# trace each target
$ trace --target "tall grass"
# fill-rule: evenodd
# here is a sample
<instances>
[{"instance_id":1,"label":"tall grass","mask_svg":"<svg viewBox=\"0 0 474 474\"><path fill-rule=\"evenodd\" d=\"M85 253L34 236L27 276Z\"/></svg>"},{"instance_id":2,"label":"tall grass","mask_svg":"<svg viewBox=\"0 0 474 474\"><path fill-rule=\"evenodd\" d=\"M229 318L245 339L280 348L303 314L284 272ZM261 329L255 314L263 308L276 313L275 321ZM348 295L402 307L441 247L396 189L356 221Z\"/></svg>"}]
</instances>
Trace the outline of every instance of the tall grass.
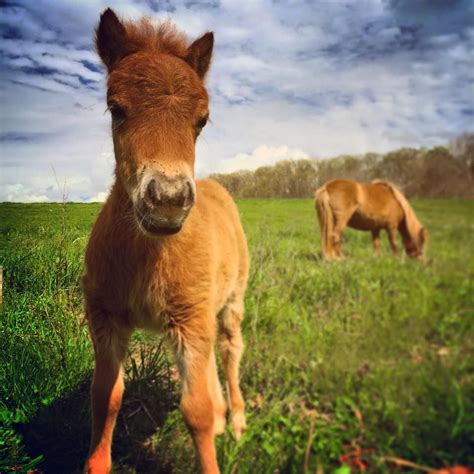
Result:
<instances>
[{"instance_id":1,"label":"tall grass","mask_svg":"<svg viewBox=\"0 0 474 474\"><path fill-rule=\"evenodd\" d=\"M390 257L386 241L380 259L371 255L370 235L349 230L344 236L347 259L330 263L321 261L319 236L310 200L249 200L238 202L253 257L244 324L246 348L242 364L242 386L248 405L248 431L237 444L229 430L217 440L219 462L223 473L333 472L342 465L365 466L368 472L393 472L387 457L395 456L433 467L458 463L472 465L474 376L473 339L473 203L460 201L417 201L414 208L431 235L426 264ZM0 382L0 471L35 468L50 472L80 472L88 444L88 385L92 367L91 348L82 314L82 299L78 283L88 233L99 207L95 205L4 205L0 205L1 263L4 269L4 302L1 309ZM113 446L116 472L193 472L196 468L193 448L178 411L178 388L173 361L159 338L137 333L131 347L127 368L127 390Z\"/></svg>"}]
</instances>

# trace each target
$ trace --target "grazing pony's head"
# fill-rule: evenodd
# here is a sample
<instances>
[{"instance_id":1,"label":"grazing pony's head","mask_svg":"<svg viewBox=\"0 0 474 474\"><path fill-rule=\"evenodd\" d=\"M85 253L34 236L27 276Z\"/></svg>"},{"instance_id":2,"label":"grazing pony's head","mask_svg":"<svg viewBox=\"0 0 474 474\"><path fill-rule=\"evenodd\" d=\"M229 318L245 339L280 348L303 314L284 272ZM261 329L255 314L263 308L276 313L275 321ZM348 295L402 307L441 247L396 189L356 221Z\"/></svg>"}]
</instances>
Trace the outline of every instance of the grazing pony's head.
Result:
<instances>
[{"instance_id":1,"label":"grazing pony's head","mask_svg":"<svg viewBox=\"0 0 474 474\"><path fill-rule=\"evenodd\" d=\"M403 210L404 217L399 226L399 230L402 237L405 250L407 255L411 258L423 260L425 247L428 241L428 233L421 223L418 219L413 209L408 201L396 185L388 181L382 180L373 180L371 184L380 184L389 188Z\"/></svg>"},{"instance_id":2,"label":"grazing pony's head","mask_svg":"<svg viewBox=\"0 0 474 474\"><path fill-rule=\"evenodd\" d=\"M394 184L389 183L389 184L404 212L404 218L399 228L403 241L406 253L411 258L423 260L425 246L428 240L428 233L421 223L418 219L413 209L407 200Z\"/></svg>"},{"instance_id":3,"label":"grazing pony's head","mask_svg":"<svg viewBox=\"0 0 474 474\"><path fill-rule=\"evenodd\" d=\"M112 129L116 163L116 175L123 185L133 205L134 211L141 230L148 234L171 234L179 231L195 200L194 167L196 139L208 120L208 96L203 81L209 67L213 48L213 34L209 32L189 45L184 35L167 22L155 28L146 18L136 23L122 22L111 9L107 9L101 16L96 32L96 48L108 72L107 104L112 116Z\"/></svg>"},{"instance_id":4,"label":"grazing pony's head","mask_svg":"<svg viewBox=\"0 0 474 474\"><path fill-rule=\"evenodd\" d=\"M424 260L424 247L428 240L428 233L425 228L420 225L418 220L417 222L419 225L413 222L408 222L407 216L405 216L405 220L406 234L404 231L402 234L405 250L407 254L410 258Z\"/></svg>"}]
</instances>

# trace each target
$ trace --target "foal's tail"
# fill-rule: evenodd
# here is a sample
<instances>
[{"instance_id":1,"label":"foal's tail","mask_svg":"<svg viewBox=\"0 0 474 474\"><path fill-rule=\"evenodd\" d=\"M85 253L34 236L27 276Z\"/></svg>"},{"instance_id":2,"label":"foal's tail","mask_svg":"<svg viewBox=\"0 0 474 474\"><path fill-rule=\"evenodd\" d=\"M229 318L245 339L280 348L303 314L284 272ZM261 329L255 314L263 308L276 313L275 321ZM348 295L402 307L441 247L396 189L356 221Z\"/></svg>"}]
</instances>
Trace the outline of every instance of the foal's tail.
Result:
<instances>
[{"instance_id":1,"label":"foal's tail","mask_svg":"<svg viewBox=\"0 0 474 474\"><path fill-rule=\"evenodd\" d=\"M330 201L329 194L325 185L316 191L315 196L315 206L321 231L321 242L324 259L329 260L333 257L332 238L334 227L334 219L331 207L330 206Z\"/></svg>"}]
</instances>

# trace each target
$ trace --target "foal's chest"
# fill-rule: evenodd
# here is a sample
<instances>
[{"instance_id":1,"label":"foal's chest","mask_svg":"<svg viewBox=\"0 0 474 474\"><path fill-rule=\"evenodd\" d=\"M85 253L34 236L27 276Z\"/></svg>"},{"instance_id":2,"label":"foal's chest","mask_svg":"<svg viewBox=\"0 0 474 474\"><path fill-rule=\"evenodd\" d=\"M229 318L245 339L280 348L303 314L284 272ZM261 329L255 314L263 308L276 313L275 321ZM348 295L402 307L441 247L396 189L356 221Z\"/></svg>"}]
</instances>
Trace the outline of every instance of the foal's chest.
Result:
<instances>
[{"instance_id":1,"label":"foal's chest","mask_svg":"<svg viewBox=\"0 0 474 474\"><path fill-rule=\"evenodd\" d=\"M168 262L157 261L154 265L150 265L137 273L128 298L128 310L135 327L160 332L166 331L179 324L183 320L193 316L205 302L209 302L211 298L210 283L207 278L203 278L191 268L186 268L183 263L175 262L173 266Z\"/></svg>"},{"instance_id":2,"label":"foal's chest","mask_svg":"<svg viewBox=\"0 0 474 474\"><path fill-rule=\"evenodd\" d=\"M160 277L159 272L148 271L136 275L135 281L131 288L128 298L128 308L133 322L136 327L161 332L165 330L168 325L168 314L172 308L172 303L177 296L175 295L177 283Z\"/></svg>"}]
</instances>

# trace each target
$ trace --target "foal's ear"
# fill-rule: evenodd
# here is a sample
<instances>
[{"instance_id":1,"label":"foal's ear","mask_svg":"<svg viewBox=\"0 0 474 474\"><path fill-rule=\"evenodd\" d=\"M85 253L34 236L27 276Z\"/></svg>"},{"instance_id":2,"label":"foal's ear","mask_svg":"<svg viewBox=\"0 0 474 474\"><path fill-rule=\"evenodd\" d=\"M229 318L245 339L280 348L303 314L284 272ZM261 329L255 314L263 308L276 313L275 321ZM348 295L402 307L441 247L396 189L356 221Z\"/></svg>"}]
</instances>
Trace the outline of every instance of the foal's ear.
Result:
<instances>
[{"instance_id":1,"label":"foal's ear","mask_svg":"<svg viewBox=\"0 0 474 474\"><path fill-rule=\"evenodd\" d=\"M185 59L198 74L203 79L209 68L211 59L214 41L214 36L212 32L208 32L195 41L189 46Z\"/></svg>"},{"instance_id":2,"label":"foal's ear","mask_svg":"<svg viewBox=\"0 0 474 474\"><path fill-rule=\"evenodd\" d=\"M96 29L96 36L95 40L98 53L104 64L110 72L120 59L130 53L127 38L127 34L125 28L113 10L108 7L101 15L99 24Z\"/></svg>"}]
</instances>

